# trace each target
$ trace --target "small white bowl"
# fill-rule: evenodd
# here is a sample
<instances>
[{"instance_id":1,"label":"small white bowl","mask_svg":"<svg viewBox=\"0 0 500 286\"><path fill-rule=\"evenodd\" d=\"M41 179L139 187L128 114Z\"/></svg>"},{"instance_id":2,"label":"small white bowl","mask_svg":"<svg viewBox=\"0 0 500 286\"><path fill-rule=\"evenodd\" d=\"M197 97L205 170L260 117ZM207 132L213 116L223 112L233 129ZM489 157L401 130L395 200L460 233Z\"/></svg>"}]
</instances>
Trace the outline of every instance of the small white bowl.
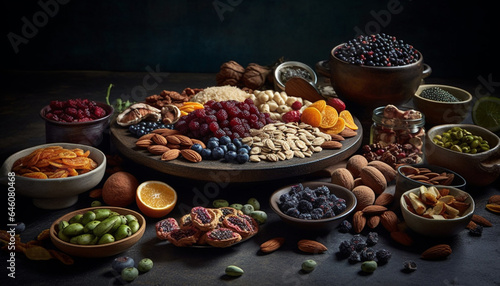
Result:
<instances>
[{"instance_id":1,"label":"small white bowl","mask_svg":"<svg viewBox=\"0 0 500 286\"><path fill-rule=\"evenodd\" d=\"M415 188L407 191L400 197L400 206L402 214L407 226L414 231L425 236L436 237L440 237L453 236L465 230L467 225L470 221L474 212L475 206L474 200L472 198L468 193L457 188L446 186L435 186L439 189L443 189L446 188L450 190L449 194L455 196L464 195L468 196L465 202L470 204L469 208L459 217L451 219L447 219L441 220L428 218L421 216L409 211L404 197L411 193L419 194L421 188Z\"/></svg>"},{"instance_id":2,"label":"small white bowl","mask_svg":"<svg viewBox=\"0 0 500 286\"><path fill-rule=\"evenodd\" d=\"M76 203L78 199L79 194L89 190L99 184L104 175L106 167L106 156L99 149L85 145L69 143L51 143L28 148L15 153L6 159L0 170L0 179L1 183L6 185L9 183L9 179L14 178L14 183L12 187L15 188L15 193L21 195L32 198L34 206L44 209L60 209L68 207ZM41 148L50 146L60 146L67 149L72 149L79 148L85 151L89 149L90 153L89 158L93 159L98 165L95 169L89 172L75 176L63 178L43 179L30 178L19 176L10 176L9 174L15 161L23 157L28 155L35 150Z\"/></svg>"}]
</instances>

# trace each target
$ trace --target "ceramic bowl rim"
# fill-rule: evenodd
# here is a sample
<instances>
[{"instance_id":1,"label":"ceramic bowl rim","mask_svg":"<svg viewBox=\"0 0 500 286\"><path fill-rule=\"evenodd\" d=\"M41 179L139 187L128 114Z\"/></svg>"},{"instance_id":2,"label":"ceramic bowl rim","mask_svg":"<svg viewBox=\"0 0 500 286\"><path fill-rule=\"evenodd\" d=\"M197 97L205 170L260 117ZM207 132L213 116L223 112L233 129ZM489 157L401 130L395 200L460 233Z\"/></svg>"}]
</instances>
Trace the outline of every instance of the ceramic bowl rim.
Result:
<instances>
[{"instance_id":1,"label":"ceramic bowl rim","mask_svg":"<svg viewBox=\"0 0 500 286\"><path fill-rule=\"evenodd\" d=\"M454 176L459 178L463 183L464 184L458 185L450 185L449 187L459 188L461 187L465 187L467 182L465 178L456 172L451 170L447 168L436 165L424 164L415 164L413 165L409 164L407 165L402 165L397 168L397 171L398 175L408 180L413 183L418 184L422 184L428 186L433 186L433 184L423 183L414 179L410 178L401 172L401 168L406 166L410 166L415 168L422 167L428 168L437 167L445 170L449 173L453 173ZM431 171L433 171L432 168Z\"/></svg>"},{"instance_id":2,"label":"ceramic bowl rim","mask_svg":"<svg viewBox=\"0 0 500 286\"><path fill-rule=\"evenodd\" d=\"M309 225L333 222L344 218L348 216L353 212L357 205L357 200L354 194L347 189L341 186L326 182L316 181L310 181L301 183L305 188L309 184L314 183L323 184L330 188L332 187L337 188L344 189L353 203L351 208L347 208L340 214L330 218L311 220L306 220L292 217L287 215L280 210L278 206L277 199L279 199L278 195L289 191L290 188L299 184L292 184L282 187L275 191L273 193L270 198L270 205L272 210L282 218L289 221L296 223L301 223ZM347 199L348 198L342 198Z\"/></svg>"},{"instance_id":3,"label":"ceramic bowl rim","mask_svg":"<svg viewBox=\"0 0 500 286\"><path fill-rule=\"evenodd\" d=\"M443 224L447 223L460 221L466 219L474 213L475 209L475 203L473 197L469 193L454 187L439 185L436 186L438 189L447 188L451 190L452 188L454 192L456 192L465 194L469 197L466 199L470 201L470 205L466 212L462 216L450 219L438 220L424 217L413 213L408 210L406 206L407 206L406 202L404 198L405 196L412 192L414 193L419 191L419 187L408 190L403 193L400 199L400 205L401 211L406 213L410 215L415 218L421 219L424 221L431 222L439 224Z\"/></svg>"},{"instance_id":4,"label":"ceramic bowl rim","mask_svg":"<svg viewBox=\"0 0 500 286\"><path fill-rule=\"evenodd\" d=\"M454 86L438 84L422 84L424 85L420 85L415 93L415 97L419 99L420 100L430 103L437 104L441 104L445 106L448 105L467 104L471 103L473 97L472 96L469 92L461 88L456 87ZM438 101L426 98L420 96L421 92L422 91L427 88L432 88L430 87L435 87L453 89L460 91L467 95L467 99L463 100L461 100L458 102L450 102ZM421 90L420 92L418 91Z\"/></svg>"}]
</instances>

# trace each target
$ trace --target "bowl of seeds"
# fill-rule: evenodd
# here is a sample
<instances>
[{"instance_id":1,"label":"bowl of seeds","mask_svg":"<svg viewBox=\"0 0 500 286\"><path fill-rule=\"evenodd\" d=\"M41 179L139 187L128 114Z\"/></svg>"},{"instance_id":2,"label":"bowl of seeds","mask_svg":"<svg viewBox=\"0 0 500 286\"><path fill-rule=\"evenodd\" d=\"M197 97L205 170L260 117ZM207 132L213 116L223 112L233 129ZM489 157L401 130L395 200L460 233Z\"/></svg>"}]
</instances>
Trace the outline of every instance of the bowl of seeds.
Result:
<instances>
[{"instance_id":1,"label":"bowl of seeds","mask_svg":"<svg viewBox=\"0 0 500 286\"><path fill-rule=\"evenodd\" d=\"M413 98L413 102L416 108L423 111L426 119L426 123L433 125L448 124L457 124L462 122L466 119L470 112L472 99L472 95L465 90L453 86L434 84L425 84L419 86Z\"/></svg>"}]
</instances>

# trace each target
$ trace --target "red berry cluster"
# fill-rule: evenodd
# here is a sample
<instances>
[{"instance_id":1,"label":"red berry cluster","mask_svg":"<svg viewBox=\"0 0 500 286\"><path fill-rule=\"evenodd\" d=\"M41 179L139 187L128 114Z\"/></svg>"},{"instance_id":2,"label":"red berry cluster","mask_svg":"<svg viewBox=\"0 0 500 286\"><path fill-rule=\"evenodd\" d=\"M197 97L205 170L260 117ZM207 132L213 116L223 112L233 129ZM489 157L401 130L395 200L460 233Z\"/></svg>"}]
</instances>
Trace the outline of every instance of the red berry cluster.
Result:
<instances>
[{"instance_id":1,"label":"red berry cluster","mask_svg":"<svg viewBox=\"0 0 500 286\"><path fill-rule=\"evenodd\" d=\"M236 100L220 101L211 100L204 104L204 109L198 109L184 116L175 124L175 128L183 134L192 138L196 138L201 140L207 142L210 137L215 137L219 138L226 135L232 139L239 138L243 138L249 136L249 129L259 129L269 123L275 122L270 117L268 113L261 113L251 99L247 99L243 102L235 101Z\"/></svg>"},{"instance_id":2,"label":"red berry cluster","mask_svg":"<svg viewBox=\"0 0 500 286\"><path fill-rule=\"evenodd\" d=\"M45 115L46 118L52 120L60 122L85 122L95 120L106 116L107 112L101 107L96 104L96 102L86 99L68 99L70 100L63 101L55 100L50 102L49 107Z\"/></svg>"}]
</instances>

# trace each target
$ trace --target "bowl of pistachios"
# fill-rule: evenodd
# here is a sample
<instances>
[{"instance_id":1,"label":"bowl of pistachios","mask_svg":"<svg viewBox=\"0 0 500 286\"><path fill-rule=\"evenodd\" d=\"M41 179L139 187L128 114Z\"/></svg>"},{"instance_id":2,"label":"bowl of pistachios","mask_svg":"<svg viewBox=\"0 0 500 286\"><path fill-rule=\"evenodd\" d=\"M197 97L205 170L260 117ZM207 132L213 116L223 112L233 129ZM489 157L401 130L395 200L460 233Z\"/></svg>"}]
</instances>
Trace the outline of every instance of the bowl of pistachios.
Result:
<instances>
[{"instance_id":1,"label":"bowl of pistachios","mask_svg":"<svg viewBox=\"0 0 500 286\"><path fill-rule=\"evenodd\" d=\"M427 131L425 139L425 157L428 164L440 166L451 170L463 176L469 185L484 186L493 183L500 175L500 139L498 136L487 129L473 124L446 124L433 127Z\"/></svg>"}]
</instances>

